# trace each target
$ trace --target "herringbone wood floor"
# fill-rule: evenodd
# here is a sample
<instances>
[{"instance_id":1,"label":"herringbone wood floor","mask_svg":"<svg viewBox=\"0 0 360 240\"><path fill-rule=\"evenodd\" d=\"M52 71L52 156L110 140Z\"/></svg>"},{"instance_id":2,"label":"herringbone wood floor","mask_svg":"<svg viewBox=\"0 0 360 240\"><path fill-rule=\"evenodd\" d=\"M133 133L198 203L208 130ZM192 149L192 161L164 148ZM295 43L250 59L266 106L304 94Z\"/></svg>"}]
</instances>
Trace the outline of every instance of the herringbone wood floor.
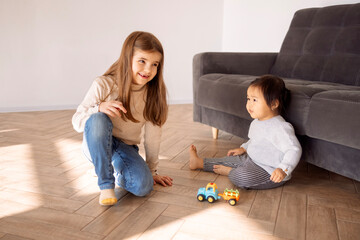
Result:
<instances>
[{"instance_id":1,"label":"herringbone wood floor","mask_svg":"<svg viewBox=\"0 0 360 240\"><path fill-rule=\"evenodd\" d=\"M217 183L220 191L234 187L225 177L199 171L189 171L188 166L188 147L195 143L201 156L224 156L228 149L239 146L244 140L220 131L219 140L212 140L210 127L192 121L192 105L171 105L169 117L163 131L161 150L160 173L170 175L174 180L174 186L165 188L157 185L151 194L143 199L117 190L117 194L122 199L113 207L103 207L98 204L98 191L95 177L91 173L92 165L83 158L80 150L82 135L75 132L71 125L71 118L74 111L55 111L0 114L0 239L244 239L360 239L360 183L302 162L295 171L293 179L283 187L264 191L250 191L240 190L241 197L237 205L232 207L222 199L212 204L197 201L196 194L199 187L204 187L210 181ZM139 146L143 155L143 146Z\"/></svg>"}]
</instances>

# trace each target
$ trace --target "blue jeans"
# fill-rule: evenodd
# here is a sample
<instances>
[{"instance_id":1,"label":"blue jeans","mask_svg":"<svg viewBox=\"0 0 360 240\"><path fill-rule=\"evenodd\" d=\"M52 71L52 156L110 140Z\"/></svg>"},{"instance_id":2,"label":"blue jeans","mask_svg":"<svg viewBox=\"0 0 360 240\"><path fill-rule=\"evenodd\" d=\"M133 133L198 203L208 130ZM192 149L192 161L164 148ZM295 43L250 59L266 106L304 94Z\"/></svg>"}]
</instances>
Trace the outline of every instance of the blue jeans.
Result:
<instances>
[{"instance_id":1,"label":"blue jeans","mask_svg":"<svg viewBox=\"0 0 360 240\"><path fill-rule=\"evenodd\" d=\"M113 125L111 119L105 114L100 112L98 113L92 114L85 124L83 143L83 151L88 160L94 164L96 173L98 177L98 185L101 190L108 189L114 189L115 185L115 180L117 185L137 196L145 196L153 190L153 178L150 169L144 160L139 154L139 148L135 145L127 145L119 139L115 138L112 134Z\"/></svg>"}]
</instances>

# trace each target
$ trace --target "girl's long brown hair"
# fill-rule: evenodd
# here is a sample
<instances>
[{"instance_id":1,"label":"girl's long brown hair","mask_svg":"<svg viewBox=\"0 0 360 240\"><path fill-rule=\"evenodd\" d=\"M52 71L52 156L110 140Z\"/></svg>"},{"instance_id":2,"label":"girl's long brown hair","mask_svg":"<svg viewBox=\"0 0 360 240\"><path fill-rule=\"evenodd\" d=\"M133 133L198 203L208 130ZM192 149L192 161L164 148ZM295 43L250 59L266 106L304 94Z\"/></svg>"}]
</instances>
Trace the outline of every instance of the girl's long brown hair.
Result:
<instances>
[{"instance_id":1,"label":"girl's long brown hair","mask_svg":"<svg viewBox=\"0 0 360 240\"><path fill-rule=\"evenodd\" d=\"M115 80L118 87L118 101L121 101L128 113L121 115L124 120L128 119L134 122L140 122L134 118L131 112L130 103L131 97L132 71L132 61L134 52L137 48L143 51L158 52L162 55L162 57L158 66L157 73L153 79L147 83L147 94L145 108L143 113L145 120L150 121L155 125L160 126L164 124L167 118L168 109L166 93L166 88L163 77L164 53L163 48L160 42L152 33L137 31L130 34L125 41L122 48L121 54L118 60L105 72L103 76L110 76Z\"/></svg>"}]
</instances>

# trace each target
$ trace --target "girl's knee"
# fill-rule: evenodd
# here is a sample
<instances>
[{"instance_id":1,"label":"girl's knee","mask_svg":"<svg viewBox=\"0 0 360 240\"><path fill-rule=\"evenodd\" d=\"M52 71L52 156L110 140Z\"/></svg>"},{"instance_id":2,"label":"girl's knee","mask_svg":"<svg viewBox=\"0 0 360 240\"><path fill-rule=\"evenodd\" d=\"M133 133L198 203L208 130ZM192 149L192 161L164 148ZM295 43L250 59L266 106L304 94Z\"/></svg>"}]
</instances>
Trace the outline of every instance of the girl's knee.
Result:
<instances>
[{"instance_id":1,"label":"girl's knee","mask_svg":"<svg viewBox=\"0 0 360 240\"><path fill-rule=\"evenodd\" d=\"M87 121L86 124L96 125L109 124L109 121L111 124L111 120L105 113L99 112L92 114Z\"/></svg>"},{"instance_id":2,"label":"girl's knee","mask_svg":"<svg viewBox=\"0 0 360 240\"><path fill-rule=\"evenodd\" d=\"M150 193L153 189L153 178L150 172L151 171L144 171L138 170L142 168L139 168L130 170L125 168L121 173L122 174L115 173L117 174L116 179L117 185L118 185L136 196L142 197L145 196Z\"/></svg>"},{"instance_id":3,"label":"girl's knee","mask_svg":"<svg viewBox=\"0 0 360 240\"><path fill-rule=\"evenodd\" d=\"M151 177L152 178L145 179L142 181L137 182L132 188L131 192L135 195L141 197L148 195L153 189L153 178Z\"/></svg>"},{"instance_id":4,"label":"girl's knee","mask_svg":"<svg viewBox=\"0 0 360 240\"><path fill-rule=\"evenodd\" d=\"M153 189L151 186L151 188L147 187L141 187L141 188L134 190L132 193L137 196L142 197L143 197L149 194Z\"/></svg>"},{"instance_id":5,"label":"girl's knee","mask_svg":"<svg viewBox=\"0 0 360 240\"><path fill-rule=\"evenodd\" d=\"M85 128L86 135L88 135L98 139L108 135L108 132L111 131L113 126L111 120L106 114L99 112L91 115L89 119L86 121Z\"/></svg>"}]
</instances>

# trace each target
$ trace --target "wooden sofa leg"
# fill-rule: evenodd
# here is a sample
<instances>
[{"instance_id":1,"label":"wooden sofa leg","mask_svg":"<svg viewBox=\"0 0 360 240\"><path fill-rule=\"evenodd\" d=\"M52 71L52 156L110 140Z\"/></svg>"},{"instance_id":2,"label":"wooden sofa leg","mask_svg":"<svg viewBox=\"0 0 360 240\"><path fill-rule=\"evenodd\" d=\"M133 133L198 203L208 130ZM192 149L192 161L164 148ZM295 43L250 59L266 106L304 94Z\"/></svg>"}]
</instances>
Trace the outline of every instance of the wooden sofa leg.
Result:
<instances>
[{"instance_id":1,"label":"wooden sofa leg","mask_svg":"<svg viewBox=\"0 0 360 240\"><path fill-rule=\"evenodd\" d=\"M218 135L219 129L212 127L212 131L213 139L217 139L218 137Z\"/></svg>"}]
</instances>

